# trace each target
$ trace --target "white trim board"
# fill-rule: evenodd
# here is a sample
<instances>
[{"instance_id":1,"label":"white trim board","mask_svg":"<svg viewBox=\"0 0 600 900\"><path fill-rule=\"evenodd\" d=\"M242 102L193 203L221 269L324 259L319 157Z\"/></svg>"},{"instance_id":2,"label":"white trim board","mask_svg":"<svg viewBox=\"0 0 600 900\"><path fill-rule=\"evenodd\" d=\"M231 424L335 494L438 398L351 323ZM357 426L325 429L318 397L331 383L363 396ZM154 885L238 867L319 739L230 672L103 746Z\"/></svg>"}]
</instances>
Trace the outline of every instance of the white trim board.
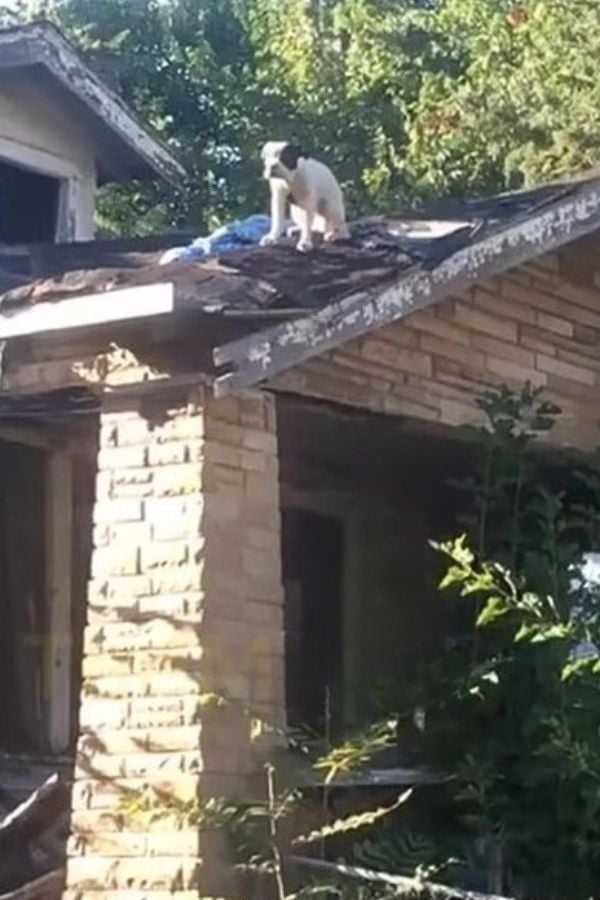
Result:
<instances>
[{"instance_id":1,"label":"white trim board","mask_svg":"<svg viewBox=\"0 0 600 900\"><path fill-rule=\"evenodd\" d=\"M74 297L51 302L47 301L25 307L18 307L12 310L0 308L0 341L50 331L74 329L171 313L174 309L174 285L170 283L155 283L140 286Z\"/></svg>"}]
</instances>

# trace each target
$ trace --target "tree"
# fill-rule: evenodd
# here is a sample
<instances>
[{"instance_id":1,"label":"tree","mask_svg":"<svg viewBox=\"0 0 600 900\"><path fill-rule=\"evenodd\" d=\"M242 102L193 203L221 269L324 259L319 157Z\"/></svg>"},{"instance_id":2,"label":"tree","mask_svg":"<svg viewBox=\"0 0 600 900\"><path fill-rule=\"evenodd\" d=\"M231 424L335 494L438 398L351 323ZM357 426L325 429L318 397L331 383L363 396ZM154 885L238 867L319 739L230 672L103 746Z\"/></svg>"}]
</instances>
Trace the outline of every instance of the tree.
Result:
<instances>
[{"instance_id":1,"label":"tree","mask_svg":"<svg viewBox=\"0 0 600 900\"><path fill-rule=\"evenodd\" d=\"M52 18L178 154L189 170L189 182L177 193L160 185L105 190L100 205L100 224L107 232L145 232L184 225L199 231L228 218L262 209L266 199L259 172L258 151L263 140L294 136L331 163L343 183L353 216L381 210L395 211L437 200L539 183L594 164L600 156L600 24L596 0L246 0L64 0L23 1L19 7L0 11L0 23L37 14Z\"/></svg>"}]
</instances>

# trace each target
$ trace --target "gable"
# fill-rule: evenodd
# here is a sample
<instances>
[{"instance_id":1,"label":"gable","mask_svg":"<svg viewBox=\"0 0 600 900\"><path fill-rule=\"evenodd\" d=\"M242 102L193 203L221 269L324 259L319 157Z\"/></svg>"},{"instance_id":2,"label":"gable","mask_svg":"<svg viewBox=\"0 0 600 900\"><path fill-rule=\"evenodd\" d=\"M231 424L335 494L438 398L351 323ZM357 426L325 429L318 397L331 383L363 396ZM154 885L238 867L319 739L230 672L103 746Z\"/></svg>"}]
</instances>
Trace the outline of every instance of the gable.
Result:
<instances>
[{"instance_id":1,"label":"gable","mask_svg":"<svg viewBox=\"0 0 600 900\"><path fill-rule=\"evenodd\" d=\"M160 176L176 184L186 173L166 147L143 126L118 96L113 93L86 65L75 49L54 26L46 22L37 22L24 26L0 30L0 84L8 78L30 78L54 98L54 102L67 109L70 122L75 131L84 131L94 151L94 161L100 182Z\"/></svg>"},{"instance_id":2,"label":"gable","mask_svg":"<svg viewBox=\"0 0 600 900\"><path fill-rule=\"evenodd\" d=\"M480 423L483 419L474 401L487 387L504 383L519 389L527 381L545 389L545 395L563 410L551 439L560 445L588 450L598 446L600 365L600 275L595 258L600 248L600 236L579 241L559 254L546 255L503 275L485 281L430 308L413 313L401 321L380 328L276 377L270 384L277 391L289 391L396 416L404 416L451 426Z\"/></svg>"},{"instance_id":3,"label":"gable","mask_svg":"<svg viewBox=\"0 0 600 900\"><path fill-rule=\"evenodd\" d=\"M70 167L72 172L77 172L80 176L84 173L95 176L94 165L94 150L90 138L70 113L63 100L52 93L43 82L34 78L31 73L24 71L18 73L13 71L0 76L0 155L12 155L11 150L14 145L19 145L20 153L35 151L46 158L46 169L53 170L59 175L65 175Z\"/></svg>"}]
</instances>

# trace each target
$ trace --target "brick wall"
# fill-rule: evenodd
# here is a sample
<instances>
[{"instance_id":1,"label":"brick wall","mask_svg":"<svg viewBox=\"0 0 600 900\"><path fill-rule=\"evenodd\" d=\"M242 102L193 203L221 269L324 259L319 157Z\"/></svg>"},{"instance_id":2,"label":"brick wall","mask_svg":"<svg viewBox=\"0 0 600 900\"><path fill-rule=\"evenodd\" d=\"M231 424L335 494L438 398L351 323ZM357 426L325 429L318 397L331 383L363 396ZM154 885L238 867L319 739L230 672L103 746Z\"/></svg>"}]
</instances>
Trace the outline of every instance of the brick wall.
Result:
<instances>
[{"instance_id":1,"label":"brick wall","mask_svg":"<svg viewBox=\"0 0 600 900\"><path fill-rule=\"evenodd\" d=\"M597 239L581 241L559 255L550 255L485 283L428 310L412 314L399 323L382 328L278 377L272 386L388 413L453 425L480 420L472 398L487 386L504 382L520 387L526 380L546 388L548 396L564 410L552 439L558 443L589 449L598 444L600 368L600 272L597 268Z\"/></svg>"},{"instance_id":2,"label":"brick wall","mask_svg":"<svg viewBox=\"0 0 600 900\"><path fill-rule=\"evenodd\" d=\"M169 814L153 821L124 807L122 798L134 791L158 804L171 795L182 800L242 790L255 765L248 739L248 723L237 707L213 711L202 702L208 692L224 693L274 720L282 715L282 601L279 572L278 472L272 399L259 393L214 402L196 390L179 398L159 394L152 400L107 400L102 412L92 567L84 648L80 735L73 801L73 831L69 851L68 884L70 896L138 898L140 890L154 897L187 898L200 894L217 894L227 886L221 845Z\"/></svg>"}]
</instances>

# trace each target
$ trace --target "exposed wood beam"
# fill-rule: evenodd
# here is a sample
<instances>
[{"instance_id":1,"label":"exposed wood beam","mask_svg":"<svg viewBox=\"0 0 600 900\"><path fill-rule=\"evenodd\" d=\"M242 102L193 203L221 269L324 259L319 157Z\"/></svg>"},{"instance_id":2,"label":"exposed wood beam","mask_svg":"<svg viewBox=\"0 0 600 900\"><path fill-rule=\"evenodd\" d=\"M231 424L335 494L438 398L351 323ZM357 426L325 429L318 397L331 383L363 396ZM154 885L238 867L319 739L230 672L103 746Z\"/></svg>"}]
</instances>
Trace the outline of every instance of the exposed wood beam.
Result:
<instances>
[{"instance_id":1,"label":"exposed wood beam","mask_svg":"<svg viewBox=\"0 0 600 900\"><path fill-rule=\"evenodd\" d=\"M0 312L0 340L52 331L74 329L166 314L174 311L174 288L172 283L157 283L74 297L52 302L44 302L12 310L6 309Z\"/></svg>"},{"instance_id":2,"label":"exposed wood beam","mask_svg":"<svg viewBox=\"0 0 600 900\"><path fill-rule=\"evenodd\" d=\"M71 663L72 629L71 617L72 595L73 492L72 460L66 453L55 452L48 456L46 475L46 547L47 597L49 613L48 647L44 649L44 683L48 691L47 701L49 739L52 752L62 753L68 750L70 744L71 708Z\"/></svg>"},{"instance_id":3,"label":"exposed wood beam","mask_svg":"<svg viewBox=\"0 0 600 900\"><path fill-rule=\"evenodd\" d=\"M600 227L600 179L581 184L574 184L573 191L556 203L505 228L497 230L481 240L460 250L431 270L418 269L387 286L358 292L306 316L227 343L215 349L214 358L218 366L232 366L232 370L216 379L215 390L218 396L263 381L310 358L426 307L485 278L498 274L588 234Z\"/></svg>"}]
</instances>

